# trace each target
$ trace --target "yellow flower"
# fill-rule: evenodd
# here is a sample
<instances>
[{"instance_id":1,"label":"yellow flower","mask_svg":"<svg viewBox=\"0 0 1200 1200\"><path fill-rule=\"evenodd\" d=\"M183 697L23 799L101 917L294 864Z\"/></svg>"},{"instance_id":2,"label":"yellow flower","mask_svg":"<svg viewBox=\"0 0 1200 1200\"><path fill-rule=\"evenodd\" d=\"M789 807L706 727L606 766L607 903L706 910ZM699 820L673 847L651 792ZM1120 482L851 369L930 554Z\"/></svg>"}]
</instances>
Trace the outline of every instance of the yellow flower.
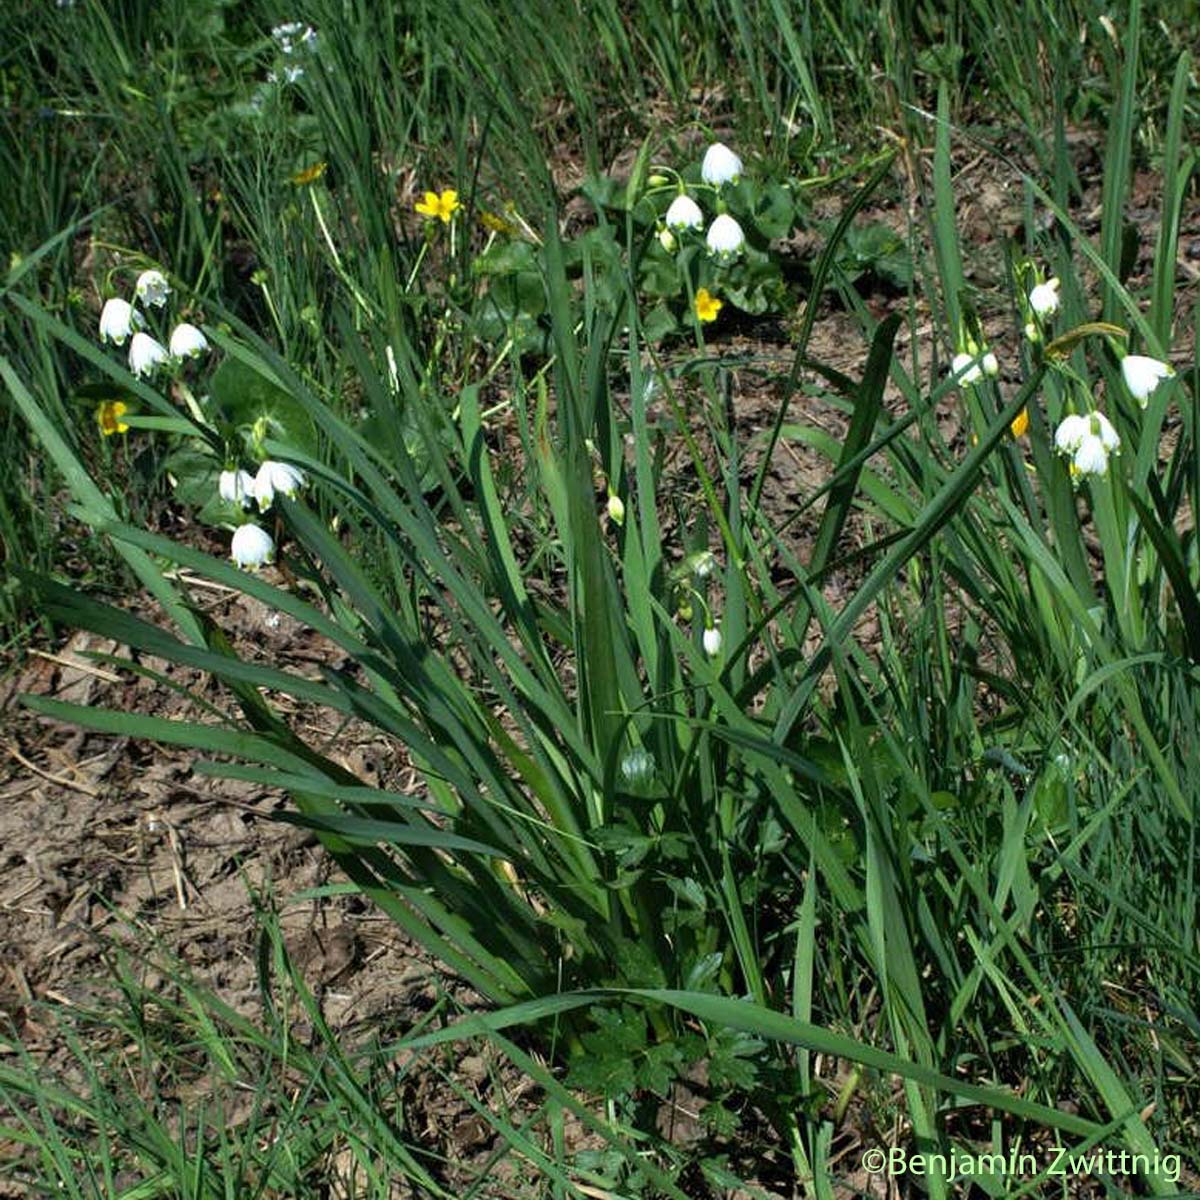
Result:
<instances>
[{"instance_id":1,"label":"yellow flower","mask_svg":"<svg viewBox=\"0 0 1200 1200\"><path fill-rule=\"evenodd\" d=\"M490 231L509 236L515 235L518 231L513 224L497 214L487 210L482 210L479 215L479 219L482 225Z\"/></svg>"},{"instance_id":2,"label":"yellow flower","mask_svg":"<svg viewBox=\"0 0 1200 1200\"><path fill-rule=\"evenodd\" d=\"M715 320L724 303L723 301L709 293L707 289L702 287L697 292L695 298L695 310L697 318L702 322L711 322Z\"/></svg>"},{"instance_id":3,"label":"yellow flower","mask_svg":"<svg viewBox=\"0 0 1200 1200\"><path fill-rule=\"evenodd\" d=\"M417 212L429 217L439 219L444 223L449 223L455 211L460 207L457 190L449 189L444 189L439 196L436 192L429 191L424 194L424 200L416 203L415 208Z\"/></svg>"},{"instance_id":4,"label":"yellow flower","mask_svg":"<svg viewBox=\"0 0 1200 1200\"><path fill-rule=\"evenodd\" d=\"M98 406L96 412L97 422L102 434L107 437L117 433L125 434L130 426L121 419L129 407L122 401L103 401Z\"/></svg>"},{"instance_id":5,"label":"yellow flower","mask_svg":"<svg viewBox=\"0 0 1200 1200\"><path fill-rule=\"evenodd\" d=\"M1010 430L1013 437L1018 439L1024 436L1028 430L1029 422L1028 408L1022 408L1010 425Z\"/></svg>"},{"instance_id":6,"label":"yellow flower","mask_svg":"<svg viewBox=\"0 0 1200 1200\"><path fill-rule=\"evenodd\" d=\"M314 164L293 174L290 178L290 182L297 186L302 186L313 183L323 175L327 166L326 161L319 161Z\"/></svg>"}]
</instances>

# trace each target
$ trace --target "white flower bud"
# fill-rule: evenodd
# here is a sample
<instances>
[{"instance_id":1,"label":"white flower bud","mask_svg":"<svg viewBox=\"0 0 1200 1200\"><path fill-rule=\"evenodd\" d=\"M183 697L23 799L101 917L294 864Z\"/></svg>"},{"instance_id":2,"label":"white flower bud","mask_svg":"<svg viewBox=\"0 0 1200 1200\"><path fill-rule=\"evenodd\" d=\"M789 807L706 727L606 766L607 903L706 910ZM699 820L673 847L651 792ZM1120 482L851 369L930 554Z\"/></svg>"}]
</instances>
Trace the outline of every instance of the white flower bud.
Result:
<instances>
[{"instance_id":1,"label":"white flower bud","mask_svg":"<svg viewBox=\"0 0 1200 1200\"><path fill-rule=\"evenodd\" d=\"M1061 282L1056 278L1052 278L1034 287L1030 292L1028 297L1030 308L1038 318L1045 319L1056 314L1060 306L1059 288Z\"/></svg>"},{"instance_id":2,"label":"white flower bud","mask_svg":"<svg viewBox=\"0 0 1200 1200\"><path fill-rule=\"evenodd\" d=\"M300 469L285 463L268 460L261 465L254 481L254 492L260 511L266 510L273 502L275 493L280 493L291 499L299 489L307 484L306 474Z\"/></svg>"},{"instance_id":3,"label":"white flower bud","mask_svg":"<svg viewBox=\"0 0 1200 1200\"><path fill-rule=\"evenodd\" d=\"M253 569L271 561L274 554L274 542L270 535L258 525L248 523L242 525L234 532L231 544L231 558L239 568Z\"/></svg>"},{"instance_id":4,"label":"white flower bud","mask_svg":"<svg viewBox=\"0 0 1200 1200\"><path fill-rule=\"evenodd\" d=\"M720 214L714 220L708 230L706 241L710 253L722 259L733 257L741 251L745 242L745 237L741 227L735 218L727 214Z\"/></svg>"},{"instance_id":5,"label":"white flower bud","mask_svg":"<svg viewBox=\"0 0 1200 1200\"><path fill-rule=\"evenodd\" d=\"M218 484L219 496L227 503L241 505L253 499L255 492L255 477L245 470L237 469L227 469L220 473Z\"/></svg>"},{"instance_id":6,"label":"white flower bud","mask_svg":"<svg viewBox=\"0 0 1200 1200\"><path fill-rule=\"evenodd\" d=\"M142 317L133 306L123 299L111 298L104 304L99 323L99 335L102 342L111 341L120 347L133 331L142 328L144 324Z\"/></svg>"},{"instance_id":7,"label":"white flower bud","mask_svg":"<svg viewBox=\"0 0 1200 1200\"><path fill-rule=\"evenodd\" d=\"M673 200L666 213L664 220L668 229L675 230L690 229L697 230L701 228L704 220L702 210L690 196L681 193Z\"/></svg>"},{"instance_id":8,"label":"white flower bud","mask_svg":"<svg viewBox=\"0 0 1200 1200\"><path fill-rule=\"evenodd\" d=\"M140 377L151 373L159 366L167 362L169 358L168 350L151 336L142 332L136 332L131 340L129 354L129 367L133 374Z\"/></svg>"},{"instance_id":9,"label":"white flower bud","mask_svg":"<svg viewBox=\"0 0 1200 1200\"><path fill-rule=\"evenodd\" d=\"M703 646L706 654L710 657L715 657L720 654L722 646L722 636L719 628L709 627L704 630L702 638Z\"/></svg>"},{"instance_id":10,"label":"white flower bud","mask_svg":"<svg viewBox=\"0 0 1200 1200\"><path fill-rule=\"evenodd\" d=\"M1156 388L1160 381L1173 375L1175 370L1169 364L1150 357L1130 354L1123 358L1121 364L1123 378L1127 388L1143 409L1146 407L1149 398Z\"/></svg>"},{"instance_id":11,"label":"white flower bud","mask_svg":"<svg viewBox=\"0 0 1200 1200\"><path fill-rule=\"evenodd\" d=\"M155 269L142 272L139 276L135 288L138 298L146 304L156 307L163 307L171 290L165 277L161 272Z\"/></svg>"},{"instance_id":12,"label":"white flower bud","mask_svg":"<svg viewBox=\"0 0 1200 1200\"><path fill-rule=\"evenodd\" d=\"M737 154L721 143L715 143L707 149L702 163L701 174L704 182L717 187L730 182L736 182L742 173L743 165Z\"/></svg>"},{"instance_id":13,"label":"white flower bud","mask_svg":"<svg viewBox=\"0 0 1200 1200\"><path fill-rule=\"evenodd\" d=\"M189 323L179 323L171 333L169 341L170 352L173 357L182 358L197 356L208 349L208 342L201 330Z\"/></svg>"}]
</instances>

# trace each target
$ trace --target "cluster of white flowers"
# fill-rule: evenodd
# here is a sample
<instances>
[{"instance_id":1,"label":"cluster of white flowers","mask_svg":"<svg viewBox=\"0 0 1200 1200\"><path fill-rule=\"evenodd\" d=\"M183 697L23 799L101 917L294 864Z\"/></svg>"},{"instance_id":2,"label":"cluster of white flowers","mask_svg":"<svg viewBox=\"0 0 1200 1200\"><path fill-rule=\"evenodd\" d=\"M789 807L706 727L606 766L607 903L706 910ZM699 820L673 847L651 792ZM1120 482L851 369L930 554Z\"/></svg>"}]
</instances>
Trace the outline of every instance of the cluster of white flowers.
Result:
<instances>
[{"instance_id":1,"label":"cluster of white flowers","mask_svg":"<svg viewBox=\"0 0 1200 1200\"><path fill-rule=\"evenodd\" d=\"M1120 453L1120 437L1108 418L1100 411L1094 410L1084 415L1072 414L1063 419L1055 434L1055 446L1059 453L1070 457L1072 475L1076 477L1091 476L1102 477L1107 474L1109 457Z\"/></svg>"},{"instance_id":2,"label":"cluster of white flowers","mask_svg":"<svg viewBox=\"0 0 1200 1200\"><path fill-rule=\"evenodd\" d=\"M698 232L704 227L705 216L700 206L681 186L681 190L669 206L664 218L660 241L668 252L675 250L677 236L689 231ZM709 225L705 240L710 254L722 261L732 260L740 253L745 243L745 235L738 221L728 213L720 212ZM706 152L701 165L701 177L705 184L718 190L727 184L735 183L742 173L743 165L738 155L721 143L713 143Z\"/></svg>"},{"instance_id":3,"label":"cluster of white flowers","mask_svg":"<svg viewBox=\"0 0 1200 1200\"><path fill-rule=\"evenodd\" d=\"M301 469L283 462L268 460L262 463L256 475L237 467L231 467L221 472L218 484L219 496L227 503L245 509L256 505L261 513L269 509L278 495L294 498L300 489L307 485L307 477ZM275 546L270 534L252 521L240 525L234 534L231 546L231 556L237 567L251 569L272 561Z\"/></svg>"},{"instance_id":4,"label":"cluster of white flowers","mask_svg":"<svg viewBox=\"0 0 1200 1200\"><path fill-rule=\"evenodd\" d=\"M99 335L102 342L123 346L129 340L128 364L131 372L138 377L149 375L161 366L199 355L209 348L207 339L197 327L186 322L177 323L169 336L167 347L146 331L146 319L133 303L114 296L105 302L99 321ZM135 299L148 307L163 308L172 290L163 274L159 270L151 269L140 273L135 286Z\"/></svg>"},{"instance_id":5,"label":"cluster of white flowers","mask_svg":"<svg viewBox=\"0 0 1200 1200\"><path fill-rule=\"evenodd\" d=\"M294 58L303 53L311 53L315 51L318 39L316 31L310 26L298 21L290 21L272 28L271 35L284 58ZM269 71L267 78L272 83L282 81L289 84L294 83L305 76L304 68L295 62L281 63L281 69Z\"/></svg>"}]
</instances>

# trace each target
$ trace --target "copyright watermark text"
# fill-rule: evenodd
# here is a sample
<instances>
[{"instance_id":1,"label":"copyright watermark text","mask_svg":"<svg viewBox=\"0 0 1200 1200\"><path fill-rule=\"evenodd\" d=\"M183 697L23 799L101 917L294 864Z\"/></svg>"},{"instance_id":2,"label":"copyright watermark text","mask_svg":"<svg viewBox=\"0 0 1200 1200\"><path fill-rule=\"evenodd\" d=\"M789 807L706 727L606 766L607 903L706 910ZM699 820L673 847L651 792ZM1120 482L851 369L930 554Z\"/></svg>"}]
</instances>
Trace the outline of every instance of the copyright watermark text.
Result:
<instances>
[{"instance_id":1,"label":"copyright watermark text","mask_svg":"<svg viewBox=\"0 0 1200 1200\"><path fill-rule=\"evenodd\" d=\"M1179 1183L1182 1165L1179 1154L1140 1154L1123 1150L1097 1149L1079 1152L1066 1147L1051 1147L1040 1155L1012 1150L1008 1153L986 1152L973 1153L954 1149L949 1153L915 1153L901 1146L868 1148L862 1155L861 1165L869 1174L893 1176L909 1175L924 1176L937 1174L951 1178L1005 1175L1013 1177L1058 1176L1154 1176L1172 1184Z\"/></svg>"}]
</instances>

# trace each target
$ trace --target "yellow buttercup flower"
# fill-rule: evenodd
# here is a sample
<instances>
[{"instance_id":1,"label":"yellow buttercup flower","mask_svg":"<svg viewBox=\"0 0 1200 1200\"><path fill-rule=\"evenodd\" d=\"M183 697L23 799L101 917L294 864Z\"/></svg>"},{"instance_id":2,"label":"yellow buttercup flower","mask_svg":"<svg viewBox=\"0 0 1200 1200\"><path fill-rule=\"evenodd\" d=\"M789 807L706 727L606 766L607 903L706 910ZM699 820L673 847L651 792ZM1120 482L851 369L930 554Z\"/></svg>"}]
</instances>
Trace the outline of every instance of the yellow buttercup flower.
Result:
<instances>
[{"instance_id":1,"label":"yellow buttercup flower","mask_svg":"<svg viewBox=\"0 0 1200 1200\"><path fill-rule=\"evenodd\" d=\"M480 222L489 231L509 236L515 235L518 231L514 225L497 214L488 210L482 210L479 215Z\"/></svg>"},{"instance_id":2,"label":"yellow buttercup flower","mask_svg":"<svg viewBox=\"0 0 1200 1200\"><path fill-rule=\"evenodd\" d=\"M460 207L457 190L452 189L445 189L439 194L428 190L424 195L424 200L416 203L415 208L417 212L430 218L440 219L444 223L449 223L456 210Z\"/></svg>"},{"instance_id":3,"label":"yellow buttercup flower","mask_svg":"<svg viewBox=\"0 0 1200 1200\"><path fill-rule=\"evenodd\" d=\"M129 429L129 425L120 419L129 408L123 401L104 401L99 404L96 411L96 419L101 432L106 437L118 433L124 434Z\"/></svg>"},{"instance_id":4,"label":"yellow buttercup flower","mask_svg":"<svg viewBox=\"0 0 1200 1200\"><path fill-rule=\"evenodd\" d=\"M1027 407L1022 409L1012 421L1010 427L1010 431L1013 437L1018 439L1025 435L1028 429L1029 423L1029 415Z\"/></svg>"},{"instance_id":5,"label":"yellow buttercup flower","mask_svg":"<svg viewBox=\"0 0 1200 1200\"><path fill-rule=\"evenodd\" d=\"M723 306L724 302L710 293L707 289L702 287L697 292L695 298L695 310L697 318L702 322L711 322L716 319L720 310Z\"/></svg>"}]
</instances>

